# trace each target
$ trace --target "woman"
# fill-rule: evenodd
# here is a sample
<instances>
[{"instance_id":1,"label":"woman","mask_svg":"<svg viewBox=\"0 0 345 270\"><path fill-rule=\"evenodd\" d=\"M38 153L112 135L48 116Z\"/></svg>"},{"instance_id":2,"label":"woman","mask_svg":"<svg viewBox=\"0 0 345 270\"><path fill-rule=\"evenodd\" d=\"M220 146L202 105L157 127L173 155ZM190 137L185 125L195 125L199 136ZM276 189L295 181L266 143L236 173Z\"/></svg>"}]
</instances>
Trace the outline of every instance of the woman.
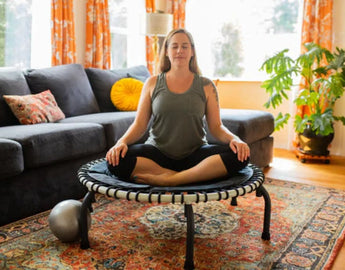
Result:
<instances>
[{"instance_id":1,"label":"woman","mask_svg":"<svg viewBox=\"0 0 345 270\"><path fill-rule=\"evenodd\" d=\"M217 89L211 80L200 76L193 39L190 33L184 29L177 29L170 32L165 39L160 56L160 74L149 78L144 85L139 103L136 117L133 123L126 132L106 154L109 170L118 177L139 183L149 184L155 186L175 186L225 177L243 168L248 164L250 153L248 145L222 125L220 117ZM205 116L211 134L226 145L209 145L206 140L203 120ZM146 130L152 115L152 124L149 137L144 144L135 144Z\"/></svg>"}]
</instances>

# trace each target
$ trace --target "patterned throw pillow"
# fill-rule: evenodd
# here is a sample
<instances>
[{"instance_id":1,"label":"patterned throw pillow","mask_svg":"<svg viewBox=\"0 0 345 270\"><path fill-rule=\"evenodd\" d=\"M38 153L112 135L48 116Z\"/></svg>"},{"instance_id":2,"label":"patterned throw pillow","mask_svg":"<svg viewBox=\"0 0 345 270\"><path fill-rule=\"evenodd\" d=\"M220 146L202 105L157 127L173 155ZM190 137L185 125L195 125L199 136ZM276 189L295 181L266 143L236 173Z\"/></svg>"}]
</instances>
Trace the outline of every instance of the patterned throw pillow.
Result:
<instances>
[{"instance_id":1,"label":"patterned throw pillow","mask_svg":"<svg viewBox=\"0 0 345 270\"><path fill-rule=\"evenodd\" d=\"M55 99L50 90L47 90L40 93L31 95L4 95L3 97L11 109L13 113L17 118L21 124L34 124L41 123L54 122L65 118L64 114L58 106Z\"/></svg>"},{"instance_id":2,"label":"patterned throw pillow","mask_svg":"<svg viewBox=\"0 0 345 270\"><path fill-rule=\"evenodd\" d=\"M138 105L140 96L144 83L139 80L132 78L124 78L114 83L111 90L110 97L112 102L117 109L123 111L133 111L137 110Z\"/></svg>"}]
</instances>

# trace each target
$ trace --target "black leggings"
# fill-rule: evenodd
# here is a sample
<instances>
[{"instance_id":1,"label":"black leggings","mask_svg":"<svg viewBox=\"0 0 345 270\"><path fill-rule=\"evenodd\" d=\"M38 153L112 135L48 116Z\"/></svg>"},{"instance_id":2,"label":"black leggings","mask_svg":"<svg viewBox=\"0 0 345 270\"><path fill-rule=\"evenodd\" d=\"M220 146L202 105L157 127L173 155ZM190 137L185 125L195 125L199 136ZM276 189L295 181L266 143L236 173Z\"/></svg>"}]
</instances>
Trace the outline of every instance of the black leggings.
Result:
<instances>
[{"instance_id":1,"label":"black leggings","mask_svg":"<svg viewBox=\"0 0 345 270\"><path fill-rule=\"evenodd\" d=\"M235 173L245 167L249 163L249 158L243 162L239 161L236 154L226 145L207 144L202 146L187 157L179 160L170 158L163 154L160 150L153 146L148 144L133 144L128 147L128 151L125 157L121 158L118 166L113 166L108 163L108 168L113 174L122 179L129 181L133 170L136 164L137 157L144 157L152 160L162 167L176 171L182 171L193 167L209 156L219 154L228 172L228 175Z\"/></svg>"}]
</instances>

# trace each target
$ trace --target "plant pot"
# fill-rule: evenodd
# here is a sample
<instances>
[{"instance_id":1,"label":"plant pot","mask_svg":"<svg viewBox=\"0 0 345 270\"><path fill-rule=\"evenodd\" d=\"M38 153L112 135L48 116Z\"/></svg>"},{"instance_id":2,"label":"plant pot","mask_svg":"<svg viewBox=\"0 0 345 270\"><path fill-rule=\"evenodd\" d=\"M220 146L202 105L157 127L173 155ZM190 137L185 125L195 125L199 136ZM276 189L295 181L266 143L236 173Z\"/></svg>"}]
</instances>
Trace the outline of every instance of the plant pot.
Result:
<instances>
[{"instance_id":1,"label":"plant pot","mask_svg":"<svg viewBox=\"0 0 345 270\"><path fill-rule=\"evenodd\" d=\"M299 143L299 151L304 154L312 155L325 156L329 155L329 153L328 148L330 144L334 137L334 133L332 133L326 136L320 135L316 135L315 132L308 128L309 129L305 129L303 133L299 133L298 135Z\"/></svg>"}]
</instances>

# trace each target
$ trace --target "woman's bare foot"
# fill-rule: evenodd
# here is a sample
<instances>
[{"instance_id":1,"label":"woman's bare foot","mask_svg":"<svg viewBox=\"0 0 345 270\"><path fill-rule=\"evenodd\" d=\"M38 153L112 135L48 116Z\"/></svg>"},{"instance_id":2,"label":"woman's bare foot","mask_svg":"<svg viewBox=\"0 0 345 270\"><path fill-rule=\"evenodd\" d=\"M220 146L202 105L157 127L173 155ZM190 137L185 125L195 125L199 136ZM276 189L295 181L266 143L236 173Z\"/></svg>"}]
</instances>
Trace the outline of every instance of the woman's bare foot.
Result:
<instances>
[{"instance_id":1,"label":"woman's bare foot","mask_svg":"<svg viewBox=\"0 0 345 270\"><path fill-rule=\"evenodd\" d=\"M166 172L168 173L156 174L144 173L135 175L133 178L136 183L147 184L153 186L176 186L179 184L174 182L174 176L178 172Z\"/></svg>"},{"instance_id":2,"label":"woman's bare foot","mask_svg":"<svg viewBox=\"0 0 345 270\"><path fill-rule=\"evenodd\" d=\"M143 158L138 157L137 161L137 165L132 173L131 177L135 182L140 183L148 184L154 186L176 186L209 180L227 175L227 170L219 155L214 155L205 159L195 166L189 169L181 171L175 171L161 167L149 159Z\"/></svg>"}]
</instances>

